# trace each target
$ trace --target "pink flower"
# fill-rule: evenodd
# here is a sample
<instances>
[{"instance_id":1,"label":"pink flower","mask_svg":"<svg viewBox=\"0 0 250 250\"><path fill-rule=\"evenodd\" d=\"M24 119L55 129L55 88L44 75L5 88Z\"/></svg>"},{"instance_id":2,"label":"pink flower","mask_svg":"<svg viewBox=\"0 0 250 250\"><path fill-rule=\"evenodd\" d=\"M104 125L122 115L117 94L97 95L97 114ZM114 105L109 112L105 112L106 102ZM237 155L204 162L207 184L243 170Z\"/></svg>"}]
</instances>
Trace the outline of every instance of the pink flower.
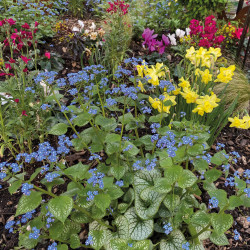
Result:
<instances>
[{"instance_id":1,"label":"pink flower","mask_svg":"<svg viewBox=\"0 0 250 250\"><path fill-rule=\"evenodd\" d=\"M22 111L22 116L28 116L25 110Z\"/></svg>"},{"instance_id":2,"label":"pink flower","mask_svg":"<svg viewBox=\"0 0 250 250\"><path fill-rule=\"evenodd\" d=\"M51 56L50 52L45 52L45 58L46 56L49 60L51 57Z\"/></svg>"},{"instance_id":3,"label":"pink flower","mask_svg":"<svg viewBox=\"0 0 250 250\"><path fill-rule=\"evenodd\" d=\"M27 67L26 69L25 67L23 70L24 73L28 71Z\"/></svg>"},{"instance_id":4,"label":"pink flower","mask_svg":"<svg viewBox=\"0 0 250 250\"><path fill-rule=\"evenodd\" d=\"M22 28L26 29L30 29L30 28L29 24L25 23L25 24L21 26Z\"/></svg>"},{"instance_id":5,"label":"pink flower","mask_svg":"<svg viewBox=\"0 0 250 250\"><path fill-rule=\"evenodd\" d=\"M17 22L15 21L11 18L9 19L7 19L7 21L10 25L11 26L15 24Z\"/></svg>"},{"instance_id":6,"label":"pink flower","mask_svg":"<svg viewBox=\"0 0 250 250\"><path fill-rule=\"evenodd\" d=\"M11 69L11 65L6 63L5 66L6 69Z\"/></svg>"},{"instance_id":7,"label":"pink flower","mask_svg":"<svg viewBox=\"0 0 250 250\"><path fill-rule=\"evenodd\" d=\"M30 62L31 59L26 58L28 57L22 56L21 55L21 59L27 64L29 60Z\"/></svg>"},{"instance_id":8,"label":"pink flower","mask_svg":"<svg viewBox=\"0 0 250 250\"><path fill-rule=\"evenodd\" d=\"M16 61L12 58L10 58L9 63L15 63Z\"/></svg>"},{"instance_id":9,"label":"pink flower","mask_svg":"<svg viewBox=\"0 0 250 250\"><path fill-rule=\"evenodd\" d=\"M19 99L14 99L14 102L19 103Z\"/></svg>"},{"instance_id":10,"label":"pink flower","mask_svg":"<svg viewBox=\"0 0 250 250\"><path fill-rule=\"evenodd\" d=\"M35 26L36 28L39 24L36 20L35 22Z\"/></svg>"}]
</instances>

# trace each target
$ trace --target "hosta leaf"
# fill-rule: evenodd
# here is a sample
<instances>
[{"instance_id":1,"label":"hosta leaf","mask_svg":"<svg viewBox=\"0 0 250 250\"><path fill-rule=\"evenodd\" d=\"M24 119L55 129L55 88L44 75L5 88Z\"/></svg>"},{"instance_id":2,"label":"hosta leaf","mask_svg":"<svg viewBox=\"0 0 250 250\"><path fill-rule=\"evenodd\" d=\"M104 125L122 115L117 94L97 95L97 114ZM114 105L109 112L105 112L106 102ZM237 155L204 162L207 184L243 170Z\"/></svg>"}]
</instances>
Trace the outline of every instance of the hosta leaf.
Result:
<instances>
[{"instance_id":1,"label":"hosta leaf","mask_svg":"<svg viewBox=\"0 0 250 250\"><path fill-rule=\"evenodd\" d=\"M189 170L183 170L183 172L179 179L178 178L178 183L180 187L185 188L190 187L197 181L197 177Z\"/></svg>"},{"instance_id":2,"label":"hosta leaf","mask_svg":"<svg viewBox=\"0 0 250 250\"><path fill-rule=\"evenodd\" d=\"M226 213L221 214L217 214L213 213L211 219L212 225L216 233L220 235L221 234L227 231L232 226L233 222L233 217L229 214L224 214Z\"/></svg>"},{"instance_id":3,"label":"hosta leaf","mask_svg":"<svg viewBox=\"0 0 250 250\"><path fill-rule=\"evenodd\" d=\"M165 196L164 194L161 194L155 191L154 191L152 187L151 187L144 189L140 194L139 191L136 187L135 194L135 209L138 216L143 219L146 220L151 218L157 213L160 206Z\"/></svg>"},{"instance_id":4,"label":"hosta leaf","mask_svg":"<svg viewBox=\"0 0 250 250\"><path fill-rule=\"evenodd\" d=\"M17 216L21 214L24 214L35 209L41 204L42 198L41 193L39 192L31 191L31 193L28 197L28 195L22 195L18 203L16 214L15 216Z\"/></svg>"},{"instance_id":5,"label":"hosta leaf","mask_svg":"<svg viewBox=\"0 0 250 250\"><path fill-rule=\"evenodd\" d=\"M215 244L219 246L228 245L229 245L229 244L228 240L225 234L220 234L220 235L215 232L213 232L210 236L210 240Z\"/></svg>"},{"instance_id":6,"label":"hosta leaf","mask_svg":"<svg viewBox=\"0 0 250 250\"><path fill-rule=\"evenodd\" d=\"M56 218L64 223L67 218L71 212L71 211L73 207L73 201L71 197L67 196L58 196L58 197L51 199L48 204L48 208L49 210Z\"/></svg>"},{"instance_id":7,"label":"hosta leaf","mask_svg":"<svg viewBox=\"0 0 250 250\"><path fill-rule=\"evenodd\" d=\"M56 135L62 135L66 133L67 131L68 125L64 123L59 123L55 125L54 125L49 132L49 134Z\"/></svg>"},{"instance_id":8,"label":"hosta leaf","mask_svg":"<svg viewBox=\"0 0 250 250\"><path fill-rule=\"evenodd\" d=\"M115 224L117 228L117 233L119 238L124 239L128 239L130 238L129 231L129 222L125 216L120 216L116 218L114 224L115 222Z\"/></svg>"},{"instance_id":9,"label":"hosta leaf","mask_svg":"<svg viewBox=\"0 0 250 250\"><path fill-rule=\"evenodd\" d=\"M154 169L150 171L144 170L139 171L135 173L134 180L134 186L142 190L143 189L147 188L145 187L153 186L155 181L161 177L161 173L158 170Z\"/></svg>"},{"instance_id":10,"label":"hosta leaf","mask_svg":"<svg viewBox=\"0 0 250 250\"><path fill-rule=\"evenodd\" d=\"M153 232L153 220L141 220L137 215L134 208L130 208L124 215L127 219L129 223L129 230L130 238L133 240L143 240L148 238Z\"/></svg>"},{"instance_id":11,"label":"hosta leaf","mask_svg":"<svg viewBox=\"0 0 250 250\"><path fill-rule=\"evenodd\" d=\"M167 240L163 239L160 243L160 250L181 250L182 248L182 244L185 243L185 238L181 231L177 230L174 230L169 236Z\"/></svg>"},{"instance_id":12,"label":"hosta leaf","mask_svg":"<svg viewBox=\"0 0 250 250\"><path fill-rule=\"evenodd\" d=\"M90 230L89 233L93 238L93 242L92 246L93 248L98 250L102 248L105 244L107 244L108 241L107 232L106 230Z\"/></svg>"}]
</instances>

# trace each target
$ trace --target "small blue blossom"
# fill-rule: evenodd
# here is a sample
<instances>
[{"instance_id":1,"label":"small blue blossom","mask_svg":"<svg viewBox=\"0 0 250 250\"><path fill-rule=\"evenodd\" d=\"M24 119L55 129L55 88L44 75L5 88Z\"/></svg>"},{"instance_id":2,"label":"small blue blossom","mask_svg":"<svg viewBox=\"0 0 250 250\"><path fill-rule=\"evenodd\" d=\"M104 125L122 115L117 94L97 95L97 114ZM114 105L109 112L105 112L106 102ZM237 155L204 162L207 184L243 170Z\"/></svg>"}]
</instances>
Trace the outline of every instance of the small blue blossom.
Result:
<instances>
[{"instance_id":1,"label":"small blue blossom","mask_svg":"<svg viewBox=\"0 0 250 250\"><path fill-rule=\"evenodd\" d=\"M97 114L97 110L95 109L91 109L87 112L90 114L95 114L93 115Z\"/></svg>"},{"instance_id":2,"label":"small blue blossom","mask_svg":"<svg viewBox=\"0 0 250 250\"><path fill-rule=\"evenodd\" d=\"M39 238L40 230L35 227L32 228L33 233L30 233L29 235L29 239L38 239Z\"/></svg>"},{"instance_id":3,"label":"small blue blossom","mask_svg":"<svg viewBox=\"0 0 250 250\"><path fill-rule=\"evenodd\" d=\"M31 91L29 92L34 93L35 93L35 91L33 87L27 87L25 88L25 92Z\"/></svg>"},{"instance_id":4,"label":"small blue blossom","mask_svg":"<svg viewBox=\"0 0 250 250\"><path fill-rule=\"evenodd\" d=\"M234 233L234 238L235 240L239 240L240 234L235 228Z\"/></svg>"},{"instance_id":5,"label":"small blue blossom","mask_svg":"<svg viewBox=\"0 0 250 250\"><path fill-rule=\"evenodd\" d=\"M93 245L93 238L90 234L85 242L85 245Z\"/></svg>"},{"instance_id":6,"label":"small blue blossom","mask_svg":"<svg viewBox=\"0 0 250 250\"><path fill-rule=\"evenodd\" d=\"M60 174L56 173L48 173L45 175L45 180L46 178L47 182L51 182L56 178L60 176Z\"/></svg>"},{"instance_id":7,"label":"small blue blossom","mask_svg":"<svg viewBox=\"0 0 250 250\"><path fill-rule=\"evenodd\" d=\"M99 184L99 188L103 189L104 188L103 177L106 175L100 172L99 171L98 173L96 168L90 170L88 172L92 174L92 176L86 181L90 184L93 183L93 187L94 187L98 184Z\"/></svg>"},{"instance_id":8,"label":"small blue blossom","mask_svg":"<svg viewBox=\"0 0 250 250\"><path fill-rule=\"evenodd\" d=\"M123 149L123 152L125 152L130 150L134 147L132 145L128 145L127 147Z\"/></svg>"},{"instance_id":9,"label":"small blue blossom","mask_svg":"<svg viewBox=\"0 0 250 250\"><path fill-rule=\"evenodd\" d=\"M42 104L40 108L43 110L45 110L51 107L51 105L47 104Z\"/></svg>"},{"instance_id":10,"label":"small blue blossom","mask_svg":"<svg viewBox=\"0 0 250 250\"><path fill-rule=\"evenodd\" d=\"M14 229L13 228L13 227L15 223L15 221L13 220L8 221L5 225L5 229L9 230L9 233L12 233Z\"/></svg>"},{"instance_id":11,"label":"small blue blossom","mask_svg":"<svg viewBox=\"0 0 250 250\"><path fill-rule=\"evenodd\" d=\"M110 106L112 106L118 103L117 102L115 99L109 98L107 99L106 100L108 108Z\"/></svg>"},{"instance_id":12,"label":"small blue blossom","mask_svg":"<svg viewBox=\"0 0 250 250\"><path fill-rule=\"evenodd\" d=\"M120 187L124 186L124 184L123 180L119 180L118 182L117 180L115 184Z\"/></svg>"},{"instance_id":13,"label":"small blue blossom","mask_svg":"<svg viewBox=\"0 0 250 250\"><path fill-rule=\"evenodd\" d=\"M245 188L244 191L247 195L248 198L250 198L250 188Z\"/></svg>"},{"instance_id":14,"label":"small blue blossom","mask_svg":"<svg viewBox=\"0 0 250 250\"><path fill-rule=\"evenodd\" d=\"M23 194L29 196L31 193L30 189L32 189L34 187L33 184L24 183L23 185L22 183L22 187L21 190Z\"/></svg>"},{"instance_id":15,"label":"small blue blossom","mask_svg":"<svg viewBox=\"0 0 250 250\"><path fill-rule=\"evenodd\" d=\"M185 242L187 243L182 244L182 249L189 250L190 248L189 249L190 245L189 242Z\"/></svg>"},{"instance_id":16,"label":"small blue blossom","mask_svg":"<svg viewBox=\"0 0 250 250\"><path fill-rule=\"evenodd\" d=\"M165 229L165 233L166 235L170 234L173 230L172 225L171 227L171 223L168 223L164 225L163 228Z\"/></svg>"},{"instance_id":17,"label":"small blue blossom","mask_svg":"<svg viewBox=\"0 0 250 250\"><path fill-rule=\"evenodd\" d=\"M132 248L133 246L133 244L132 243L128 243L128 246Z\"/></svg>"},{"instance_id":18,"label":"small blue blossom","mask_svg":"<svg viewBox=\"0 0 250 250\"><path fill-rule=\"evenodd\" d=\"M208 208L210 209L215 208L217 208L219 203L218 199L215 197L211 197L213 198L209 199L209 204Z\"/></svg>"},{"instance_id":19,"label":"small blue blossom","mask_svg":"<svg viewBox=\"0 0 250 250\"><path fill-rule=\"evenodd\" d=\"M52 244L48 246L47 250L57 250L57 243L56 242L52 243Z\"/></svg>"},{"instance_id":20,"label":"small blue blossom","mask_svg":"<svg viewBox=\"0 0 250 250\"><path fill-rule=\"evenodd\" d=\"M95 195L99 194L98 193L98 191L88 191L87 194L88 196L86 200L89 201L93 200Z\"/></svg>"}]
</instances>

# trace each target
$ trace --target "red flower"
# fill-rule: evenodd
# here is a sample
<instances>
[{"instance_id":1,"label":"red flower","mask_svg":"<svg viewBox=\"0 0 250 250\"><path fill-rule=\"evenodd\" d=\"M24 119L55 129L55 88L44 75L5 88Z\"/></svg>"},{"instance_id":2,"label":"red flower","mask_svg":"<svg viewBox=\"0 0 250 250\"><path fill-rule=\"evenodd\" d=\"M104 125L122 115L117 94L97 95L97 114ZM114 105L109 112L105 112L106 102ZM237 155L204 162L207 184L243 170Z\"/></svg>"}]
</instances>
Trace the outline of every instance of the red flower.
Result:
<instances>
[{"instance_id":1,"label":"red flower","mask_svg":"<svg viewBox=\"0 0 250 250\"><path fill-rule=\"evenodd\" d=\"M30 62L31 59L26 58L28 57L22 56L21 55L21 59L27 64L29 60Z\"/></svg>"},{"instance_id":2,"label":"red flower","mask_svg":"<svg viewBox=\"0 0 250 250\"><path fill-rule=\"evenodd\" d=\"M24 67L23 72L27 72L28 70L29 69L25 68Z\"/></svg>"},{"instance_id":3,"label":"red flower","mask_svg":"<svg viewBox=\"0 0 250 250\"><path fill-rule=\"evenodd\" d=\"M45 58L46 56L49 60L51 56L50 53L51 52L45 52Z\"/></svg>"},{"instance_id":4,"label":"red flower","mask_svg":"<svg viewBox=\"0 0 250 250\"><path fill-rule=\"evenodd\" d=\"M29 24L25 23L25 24L21 26L22 28L26 29L30 29L30 28Z\"/></svg>"},{"instance_id":5,"label":"red flower","mask_svg":"<svg viewBox=\"0 0 250 250\"><path fill-rule=\"evenodd\" d=\"M22 111L22 116L29 116L27 115L25 110Z\"/></svg>"},{"instance_id":6,"label":"red flower","mask_svg":"<svg viewBox=\"0 0 250 250\"><path fill-rule=\"evenodd\" d=\"M4 75L14 76L14 74L10 73L0 73L0 76L6 76Z\"/></svg>"},{"instance_id":7,"label":"red flower","mask_svg":"<svg viewBox=\"0 0 250 250\"><path fill-rule=\"evenodd\" d=\"M11 18L9 19L7 19L7 21L10 25L11 26L15 24L17 22L15 21Z\"/></svg>"},{"instance_id":8,"label":"red flower","mask_svg":"<svg viewBox=\"0 0 250 250\"><path fill-rule=\"evenodd\" d=\"M19 99L14 99L14 102L19 103Z\"/></svg>"},{"instance_id":9,"label":"red flower","mask_svg":"<svg viewBox=\"0 0 250 250\"><path fill-rule=\"evenodd\" d=\"M35 26L36 28L39 24L36 20L35 22Z\"/></svg>"},{"instance_id":10,"label":"red flower","mask_svg":"<svg viewBox=\"0 0 250 250\"><path fill-rule=\"evenodd\" d=\"M2 26L6 23L5 20L1 20L3 21L0 21L0 26Z\"/></svg>"},{"instance_id":11,"label":"red flower","mask_svg":"<svg viewBox=\"0 0 250 250\"><path fill-rule=\"evenodd\" d=\"M11 65L6 63L5 66L6 69L11 69Z\"/></svg>"},{"instance_id":12,"label":"red flower","mask_svg":"<svg viewBox=\"0 0 250 250\"><path fill-rule=\"evenodd\" d=\"M9 62L11 63L15 63L16 61L12 58L10 58Z\"/></svg>"}]
</instances>

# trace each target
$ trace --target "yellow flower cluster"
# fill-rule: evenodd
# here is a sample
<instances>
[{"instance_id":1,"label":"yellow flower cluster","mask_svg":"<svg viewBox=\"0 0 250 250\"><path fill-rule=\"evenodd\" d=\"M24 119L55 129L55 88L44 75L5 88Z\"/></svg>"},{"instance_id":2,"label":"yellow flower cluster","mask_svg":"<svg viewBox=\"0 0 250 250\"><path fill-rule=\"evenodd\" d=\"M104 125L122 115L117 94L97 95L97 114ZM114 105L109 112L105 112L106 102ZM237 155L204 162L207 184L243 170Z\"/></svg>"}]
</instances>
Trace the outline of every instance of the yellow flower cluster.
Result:
<instances>
[{"instance_id":1,"label":"yellow flower cluster","mask_svg":"<svg viewBox=\"0 0 250 250\"><path fill-rule=\"evenodd\" d=\"M197 111L199 115L203 116L205 112L206 113L210 113L212 112L214 108L218 106L217 102L221 101L220 100L212 91L211 96L206 95L204 96L200 96L196 101L197 106L192 112L196 113Z\"/></svg>"},{"instance_id":2,"label":"yellow flower cluster","mask_svg":"<svg viewBox=\"0 0 250 250\"><path fill-rule=\"evenodd\" d=\"M162 100L158 99L160 98L155 98L149 97L149 101L154 109L157 109L160 113L164 112L169 113L172 106L176 105L176 101L175 100L176 96L170 96L169 94L165 93L163 93L164 99ZM167 100L168 101L170 101L170 104L168 105L166 105Z\"/></svg>"},{"instance_id":3,"label":"yellow flower cluster","mask_svg":"<svg viewBox=\"0 0 250 250\"><path fill-rule=\"evenodd\" d=\"M218 35L222 35L226 37L229 36L229 38L232 38L233 37L236 30L236 28L230 24L228 24L224 25L218 32Z\"/></svg>"},{"instance_id":4,"label":"yellow flower cluster","mask_svg":"<svg viewBox=\"0 0 250 250\"><path fill-rule=\"evenodd\" d=\"M231 81L234 74L235 69L235 65L232 65L227 68L221 67L220 69L220 73L218 75L216 80L214 81L216 82L229 83L227 82Z\"/></svg>"},{"instance_id":5,"label":"yellow flower cluster","mask_svg":"<svg viewBox=\"0 0 250 250\"><path fill-rule=\"evenodd\" d=\"M245 116L241 119L240 119L237 117L232 118L228 118L228 119L231 123L230 127L234 127L244 129L249 129L250 127L250 116L248 115L246 116Z\"/></svg>"},{"instance_id":6,"label":"yellow flower cluster","mask_svg":"<svg viewBox=\"0 0 250 250\"><path fill-rule=\"evenodd\" d=\"M201 71L201 70L197 68L195 71L195 75L197 76L201 76L201 80L204 84L208 84L212 79L212 74L209 73L211 72L207 69L206 69L203 71Z\"/></svg>"},{"instance_id":7,"label":"yellow flower cluster","mask_svg":"<svg viewBox=\"0 0 250 250\"><path fill-rule=\"evenodd\" d=\"M221 54L221 49L219 48L214 48L210 47L209 50L206 49L202 47L199 48L199 50L194 50L196 49L192 46L190 49L186 50L186 58L190 60L192 64L198 67L200 66L210 68L211 66L211 61L216 62L218 57L219 57L223 54Z\"/></svg>"},{"instance_id":8,"label":"yellow flower cluster","mask_svg":"<svg viewBox=\"0 0 250 250\"><path fill-rule=\"evenodd\" d=\"M155 86L158 86L159 84L159 78L164 77L165 77L165 71L169 69L167 67L162 64L164 63L158 63L154 66L149 67L143 63L142 65L137 65L137 69L138 75L139 76L143 78L144 76L148 78L149 79L148 82Z\"/></svg>"},{"instance_id":9,"label":"yellow flower cluster","mask_svg":"<svg viewBox=\"0 0 250 250\"><path fill-rule=\"evenodd\" d=\"M180 38L180 42L182 43L187 42L188 44L191 40L191 36L189 35L187 36L183 36L185 37Z\"/></svg>"}]
</instances>

